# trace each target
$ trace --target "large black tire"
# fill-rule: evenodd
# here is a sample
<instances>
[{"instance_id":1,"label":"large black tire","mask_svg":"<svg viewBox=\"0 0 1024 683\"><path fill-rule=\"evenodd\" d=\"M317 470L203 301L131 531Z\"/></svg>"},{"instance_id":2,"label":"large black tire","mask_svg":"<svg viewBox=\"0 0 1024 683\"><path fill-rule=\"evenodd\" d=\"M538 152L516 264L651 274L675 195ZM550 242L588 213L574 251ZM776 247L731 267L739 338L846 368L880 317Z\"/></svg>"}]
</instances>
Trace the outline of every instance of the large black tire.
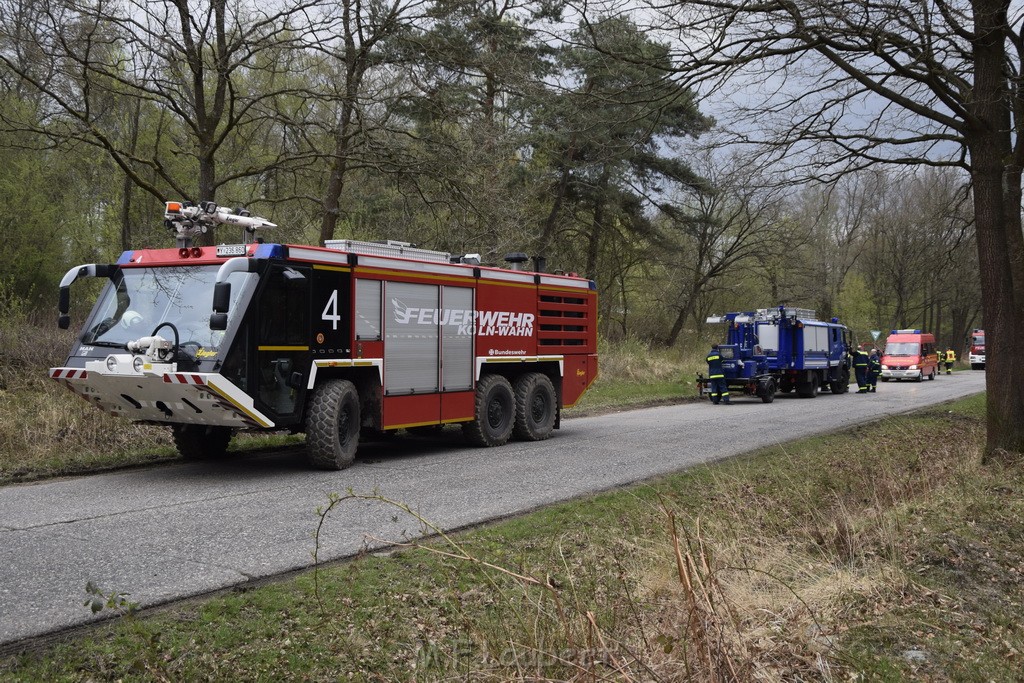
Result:
<instances>
[{"instance_id":1,"label":"large black tire","mask_svg":"<svg viewBox=\"0 0 1024 683\"><path fill-rule=\"evenodd\" d=\"M829 385L831 393L836 394L841 394L849 392L849 377L847 376L838 380L830 382Z\"/></svg>"},{"instance_id":2,"label":"large black tire","mask_svg":"<svg viewBox=\"0 0 1024 683\"><path fill-rule=\"evenodd\" d=\"M813 373L809 382L802 382L797 385L797 395L801 398L813 398L817 396L820 387L818 375Z\"/></svg>"},{"instance_id":3,"label":"large black tire","mask_svg":"<svg viewBox=\"0 0 1024 683\"><path fill-rule=\"evenodd\" d=\"M557 413L557 396L553 385L548 376L542 373L527 373L518 378L515 385L516 413L513 431L515 438L525 441L536 441L548 439L553 431Z\"/></svg>"},{"instance_id":4,"label":"large black tire","mask_svg":"<svg viewBox=\"0 0 1024 683\"><path fill-rule=\"evenodd\" d=\"M516 416L515 397L512 387L508 380L500 375L490 374L482 377L477 384L475 399L475 416L474 421L463 423L463 431L467 439L473 444L484 447L500 446L507 442L512 434Z\"/></svg>"},{"instance_id":5,"label":"large black tire","mask_svg":"<svg viewBox=\"0 0 1024 683\"><path fill-rule=\"evenodd\" d=\"M176 448L184 460L210 460L222 458L226 453L234 430L230 427L183 424L174 424L172 428L172 435Z\"/></svg>"},{"instance_id":6,"label":"large black tire","mask_svg":"<svg viewBox=\"0 0 1024 683\"><path fill-rule=\"evenodd\" d=\"M763 403L771 403L774 401L776 390L776 386L774 380L769 380L758 387L758 395Z\"/></svg>"},{"instance_id":7,"label":"large black tire","mask_svg":"<svg viewBox=\"0 0 1024 683\"><path fill-rule=\"evenodd\" d=\"M316 387L309 403L306 421L306 443L308 460L313 467L326 470L339 470L349 467L354 461L359 440L361 423L359 395L353 383L347 380L330 380Z\"/></svg>"}]
</instances>

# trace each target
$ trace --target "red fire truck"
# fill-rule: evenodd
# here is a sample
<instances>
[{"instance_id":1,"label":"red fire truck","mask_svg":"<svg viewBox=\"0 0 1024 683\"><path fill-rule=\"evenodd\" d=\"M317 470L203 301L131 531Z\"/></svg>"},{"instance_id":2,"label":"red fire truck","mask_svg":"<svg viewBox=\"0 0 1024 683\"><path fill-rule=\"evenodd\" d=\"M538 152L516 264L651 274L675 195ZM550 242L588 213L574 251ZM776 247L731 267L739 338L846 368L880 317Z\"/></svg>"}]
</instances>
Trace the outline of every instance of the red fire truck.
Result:
<instances>
[{"instance_id":1,"label":"red fire truck","mask_svg":"<svg viewBox=\"0 0 1024 683\"><path fill-rule=\"evenodd\" d=\"M985 347L985 333L983 329L976 329L971 333L969 348L969 360L972 370L984 370L986 354Z\"/></svg>"},{"instance_id":2,"label":"red fire truck","mask_svg":"<svg viewBox=\"0 0 1024 683\"><path fill-rule=\"evenodd\" d=\"M323 469L342 469L353 462L361 430L376 432L459 423L471 443L497 447L509 439L542 440L558 428L562 408L575 404L597 376L595 284L572 274L524 271L525 254L507 256L510 268L483 267L476 258L414 248L410 244L333 241L322 247L245 242L271 222L207 203L197 205L169 203L165 222L179 233L178 248L125 251L115 264L88 264L71 269L60 285L59 325L69 327L70 285L80 277L108 279L63 367L52 368L49 375L103 411L137 421L170 425L179 452L188 459L222 456L234 432L241 429L305 432L310 464ZM242 226L248 236L240 245L192 246L190 236L219 224Z\"/></svg>"}]
</instances>

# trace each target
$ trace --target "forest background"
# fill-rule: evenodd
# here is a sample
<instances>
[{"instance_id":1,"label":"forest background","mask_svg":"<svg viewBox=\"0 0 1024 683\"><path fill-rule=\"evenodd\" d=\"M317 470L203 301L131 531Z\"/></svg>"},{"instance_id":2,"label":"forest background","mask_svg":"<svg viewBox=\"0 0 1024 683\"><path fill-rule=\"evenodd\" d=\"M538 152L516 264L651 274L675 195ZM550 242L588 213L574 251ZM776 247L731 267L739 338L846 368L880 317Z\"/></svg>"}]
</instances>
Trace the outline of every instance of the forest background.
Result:
<instances>
[{"instance_id":1,"label":"forest background","mask_svg":"<svg viewBox=\"0 0 1024 683\"><path fill-rule=\"evenodd\" d=\"M721 335L702 324L707 314L785 304L815 309L823 319L838 314L861 342L871 340L870 330L921 326L961 353L971 328L981 326L979 273L968 174L957 165L959 149L934 144L908 164L843 163L854 157L791 142L799 110L747 107L757 92L779 86L769 76L736 82L692 77L685 64L687 31L667 28L639 3L629 11L574 6L557 0L456 2L445 0L300 2L263 10L254 2L2 0L0 15L0 227L5 255L0 284L0 315L54 326L57 283L70 266L114 261L123 249L173 246L174 236L162 226L163 201L182 199L246 208L279 224L267 240L316 244L330 238L397 239L453 253L479 252L486 264L501 265L505 252L544 256L549 266L594 278L600 294L600 333L605 340L640 340L653 346L695 348ZM868 128L883 120L884 106L851 100L845 115L857 114ZM222 228L209 242L241 242L232 228Z\"/></svg>"}]
</instances>

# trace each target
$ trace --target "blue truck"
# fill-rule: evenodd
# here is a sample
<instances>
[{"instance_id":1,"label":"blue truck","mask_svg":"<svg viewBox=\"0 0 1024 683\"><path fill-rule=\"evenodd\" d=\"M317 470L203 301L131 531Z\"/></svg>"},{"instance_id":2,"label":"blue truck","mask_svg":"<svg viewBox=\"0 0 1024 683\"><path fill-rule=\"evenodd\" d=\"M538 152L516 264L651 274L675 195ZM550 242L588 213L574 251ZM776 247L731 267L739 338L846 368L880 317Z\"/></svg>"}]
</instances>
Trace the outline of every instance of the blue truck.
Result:
<instances>
[{"instance_id":1,"label":"blue truck","mask_svg":"<svg viewBox=\"0 0 1024 683\"><path fill-rule=\"evenodd\" d=\"M849 391L853 344L849 329L836 318L826 321L818 320L814 310L782 306L747 312L734 312L707 318L707 323L728 325L726 343L718 344L724 372L730 391L758 397L765 403L772 402L777 392L788 393L795 391L799 397L812 398L825 389L836 395ZM698 386L702 395L708 393L708 379L699 373Z\"/></svg>"}]
</instances>

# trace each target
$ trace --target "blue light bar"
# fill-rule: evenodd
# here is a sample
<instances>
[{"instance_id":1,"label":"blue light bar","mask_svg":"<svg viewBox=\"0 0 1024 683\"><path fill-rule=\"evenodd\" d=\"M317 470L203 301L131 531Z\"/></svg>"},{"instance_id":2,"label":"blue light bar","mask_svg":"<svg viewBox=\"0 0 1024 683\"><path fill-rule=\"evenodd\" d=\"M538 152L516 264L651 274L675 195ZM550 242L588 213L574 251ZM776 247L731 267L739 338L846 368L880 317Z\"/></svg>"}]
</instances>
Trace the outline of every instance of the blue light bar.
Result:
<instances>
[{"instance_id":1,"label":"blue light bar","mask_svg":"<svg viewBox=\"0 0 1024 683\"><path fill-rule=\"evenodd\" d=\"M261 259L286 258L287 254L284 245L278 244L261 244L257 246L254 254L254 258Z\"/></svg>"}]
</instances>

